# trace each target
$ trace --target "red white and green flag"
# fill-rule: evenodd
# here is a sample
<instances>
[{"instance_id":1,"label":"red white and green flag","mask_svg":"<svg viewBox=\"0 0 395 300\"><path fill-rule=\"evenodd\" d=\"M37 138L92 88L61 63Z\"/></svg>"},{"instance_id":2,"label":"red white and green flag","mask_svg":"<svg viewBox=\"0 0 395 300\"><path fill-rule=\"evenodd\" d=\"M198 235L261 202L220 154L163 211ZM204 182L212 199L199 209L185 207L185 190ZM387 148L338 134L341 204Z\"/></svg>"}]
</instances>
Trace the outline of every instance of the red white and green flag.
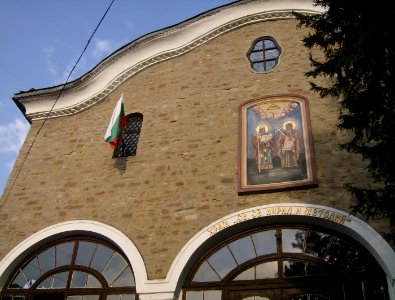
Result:
<instances>
[{"instance_id":1,"label":"red white and green flag","mask_svg":"<svg viewBox=\"0 0 395 300\"><path fill-rule=\"evenodd\" d=\"M126 120L125 116L123 98L123 94L122 94L116 105L115 109L114 110L108 127L104 138L104 141L109 143L111 147L111 148L115 148L117 145L121 129L126 126Z\"/></svg>"}]
</instances>

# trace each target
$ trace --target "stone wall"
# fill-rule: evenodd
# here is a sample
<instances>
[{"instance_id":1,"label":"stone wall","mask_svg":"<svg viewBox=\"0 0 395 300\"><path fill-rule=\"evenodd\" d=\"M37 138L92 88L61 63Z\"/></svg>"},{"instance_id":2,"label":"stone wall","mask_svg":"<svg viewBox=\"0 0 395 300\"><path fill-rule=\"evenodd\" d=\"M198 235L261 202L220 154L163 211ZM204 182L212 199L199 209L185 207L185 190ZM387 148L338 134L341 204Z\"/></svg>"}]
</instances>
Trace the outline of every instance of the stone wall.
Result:
<instances>
[{"instance_id":1,"label":"stone wall","mask_svg":"<svg viewBox=\"0 0 395 300\"><path fill-rule=\"evenodd\" d=\"M308 81L304 74L309 68L308 53L301 43L304 31L296 28L296 20L277 20L248 25L220 36L182 56L154 65L129 79L103 101L87 110L72 116L47 120L32 148L15 183L11 188L11 182L42 121L34 121L2 199L4 205L0 213L0 259L28 236L48 226L68 220L84 219L100 221L119 229L133 241L143 256L150 280L164 278L173 259L188 240L200 230L217 219L245 208L274 203L308 203L319 204L347 211L351 200L350 195L342 189L343 183L363 179L363 165L358 157L339 150L338 144L348 138L336 128L337 103L322 99L310 91ZM238 106L247 100L268 95L286 93L298 94L308 98L319 184L317 188L239 196L237 192L238 130ZM141 112L144 119L136 156L112 160L112 151L103 139L113 108L122 92L125 99L126 113ZM283 50L279 66L266 75L252 71L246 58L246 53L255 39L262 36L273 36ZM372 224L381 234L387 230L385 221Z\"/></svg>"}]
</instances>

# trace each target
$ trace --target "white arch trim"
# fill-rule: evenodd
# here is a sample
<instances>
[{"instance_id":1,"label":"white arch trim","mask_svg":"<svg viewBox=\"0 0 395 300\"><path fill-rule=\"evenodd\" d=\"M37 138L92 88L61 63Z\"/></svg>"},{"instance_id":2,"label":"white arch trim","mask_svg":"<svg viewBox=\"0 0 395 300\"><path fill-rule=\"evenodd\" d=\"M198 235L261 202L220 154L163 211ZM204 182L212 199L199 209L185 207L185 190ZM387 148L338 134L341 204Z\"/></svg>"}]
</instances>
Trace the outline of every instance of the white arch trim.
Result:
<instances>
[{"instance_id":1,"label":"white arch trim","mask_svg":"<svg viewBox=\"0 0 395 300\"><path fill-rule=\"evenodd\" d=\"M26 252L31 250L43 241L52 239L57 236L62 235L66 236L75 233L82 233L87 235L104 237L112 242L122 250L129 260L134 271L135 275L136 286L143 285L147 280L147 274L144 262L137 248L127 236L117 229L109 225L95 221L83 220L75 220L61 223L45 228L29 237L20 243L9 252L0 263L0 291L12 271L21 260L25 258Z\"/></svg>"}]
</instances>

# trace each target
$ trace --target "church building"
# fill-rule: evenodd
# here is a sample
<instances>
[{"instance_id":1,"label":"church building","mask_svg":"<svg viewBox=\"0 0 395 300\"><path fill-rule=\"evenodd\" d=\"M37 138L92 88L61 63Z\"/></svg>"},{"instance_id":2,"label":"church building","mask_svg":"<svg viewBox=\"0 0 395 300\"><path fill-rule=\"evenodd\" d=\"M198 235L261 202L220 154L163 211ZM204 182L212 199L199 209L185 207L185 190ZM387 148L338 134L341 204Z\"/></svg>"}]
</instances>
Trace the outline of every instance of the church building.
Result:
<instances>
[{"instance_id":1,"label":"church building","mask_svg":"<svg viewBox=\"0 0 395 300\"><path fill-rule=\"evenodd\" d=\"M12 99L32 125L2 196L0 215L0 300L350 300L395 300L395 253L385 236L390 231L388 219L368 220L361 215L350 214L353 197L343 186L349 182L363 182L368 176L361 157L338 148L350 136L337 128L338 104L311 91L306 72L310 70L309 51L301 43L308 30L300 27L292 12L309 15L320 14L323 10L308 0L241 0L209 11L171 27L143 36L114 52L83 76L63 86L57 86L17 93ZM120 133L111 131L111 125L120 128ZM103 139L116 143L113 149Z\"/></svg>"}]
</instances>

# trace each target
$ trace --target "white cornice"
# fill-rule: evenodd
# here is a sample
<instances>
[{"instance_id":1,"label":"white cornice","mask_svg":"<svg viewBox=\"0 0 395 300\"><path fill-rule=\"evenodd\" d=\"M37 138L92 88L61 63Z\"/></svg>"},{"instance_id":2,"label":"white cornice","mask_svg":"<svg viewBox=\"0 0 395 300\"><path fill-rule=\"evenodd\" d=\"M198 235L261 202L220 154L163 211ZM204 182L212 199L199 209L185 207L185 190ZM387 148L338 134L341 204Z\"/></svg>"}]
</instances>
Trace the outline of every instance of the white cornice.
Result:
<instances>
[{"instance_id":1,"label":"white cornice","mask_svg":"<svg viewBox=\"0 0 395 300\"><path fill-rule=\"evenodd\" d=\"M145 36L129 44L115 52L86 74L65 86L60 98L56 101L62 86L24 92L19 93L13 96L15 103L24 105L26 117L30 120L35 120L52 117L71 115L86 109L102 100L118 86L137 73L152 65L181 55L226 32L245 25L268 20L293 18L292 11L308 14L322 13L322 8L313 6L311 0L246 0L216 9L174 26Z\"/></svg>"}]
</instances>

